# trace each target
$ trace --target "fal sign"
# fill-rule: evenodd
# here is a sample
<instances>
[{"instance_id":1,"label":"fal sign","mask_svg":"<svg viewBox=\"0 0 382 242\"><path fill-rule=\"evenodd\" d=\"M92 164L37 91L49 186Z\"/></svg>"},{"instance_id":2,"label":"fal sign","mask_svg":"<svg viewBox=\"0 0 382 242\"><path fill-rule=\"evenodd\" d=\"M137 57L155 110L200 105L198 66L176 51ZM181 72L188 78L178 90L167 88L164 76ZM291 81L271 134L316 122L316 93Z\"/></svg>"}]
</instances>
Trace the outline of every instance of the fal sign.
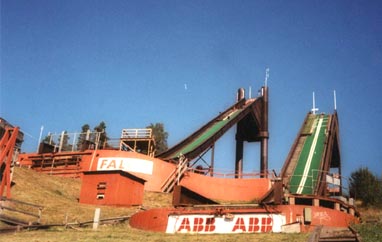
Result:
<instances>
[{"instance_id":1,"label":"fal sign","mask_svg":"<svg viewBox=\"0 0 382 242\"><path fill-rule=\"evenodd\" d=\"M277 214L239 214L227 216L217 217L209 215L170 215L168 219L166 233L202 233L206 234L219 233L250 233L273 232L281 232L281 228L286 222L285 216Z\"/></svg>"},{"instance_id":2,"label":"fal sign","mask_svg":"<svg viewBox=\"0 0 382 242\"><path fill-rule=\"evenodd\" d=\"M153 171L153 163L152 161L134 158L111 157L110 157L102 157L98 158L97 170L99 171L110 170L122 170L128 172L134 172L152 175Z\"/></svg>"}]
</instances>

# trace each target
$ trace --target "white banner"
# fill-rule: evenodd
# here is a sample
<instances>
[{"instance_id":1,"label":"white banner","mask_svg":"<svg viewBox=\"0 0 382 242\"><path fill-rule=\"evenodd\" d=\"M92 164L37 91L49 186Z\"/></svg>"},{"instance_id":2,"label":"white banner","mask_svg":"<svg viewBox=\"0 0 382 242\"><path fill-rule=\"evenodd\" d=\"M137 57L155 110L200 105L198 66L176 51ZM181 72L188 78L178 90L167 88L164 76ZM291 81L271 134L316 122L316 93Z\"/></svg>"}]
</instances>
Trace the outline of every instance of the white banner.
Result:
<instances>
[{"instance_id":1,"label":"white banner","mask_svg":"<svg viewBox=\"0 0 382 242\"><path fill-rule=\"evenodd\" d=\"M110 157L102 157L98 158L97 170L99 171L108 170L122 170L128 172L134 172L152 175L153 171L153 163L152 161L134 158L111 157Z\"/></svg>"},{"instance_id":2,"label":"white banner","mask_svg":"<svg viewBox=\"0 0 382 242\"><path fill-rule=\"evenodd\" d=\"M329 175L326 175L326 182L332 184L333 184L333 177Z\"/></svg>"},{"instance_id":3,"label":"white banner","mask_svg":"<svg viewBox=\"0 0 382 242\"><path fill-rule=\"evenodd\" d=\"M341 186L341 180L338 178L333 178L333 184L339 186Z\"/></svg>"},{"instance_id":4,"label":"white banner","mask_svg":"<svg viewBox=\"0 0 382 242\"><path fill-rule=\"evenodd\" d=\"M168 219L166 233L201 233L205 234L222 233L251 233L274 232L281 232L281 228L286 222L285 216L278 214L229 214L220 217L211 215L170 215Z\"/></svg>"},{"instance_id":5,"label":"white banner","mask_svg":"<svg viewBox=\"0 0 382 242\"><path fill-rule=\"evenodd\" d=\"M326 175L326 182L330 184L333 184L339 186L341 185L341 180L337 177L339 176L334 176Z\"/></svg>"}]
</instances>

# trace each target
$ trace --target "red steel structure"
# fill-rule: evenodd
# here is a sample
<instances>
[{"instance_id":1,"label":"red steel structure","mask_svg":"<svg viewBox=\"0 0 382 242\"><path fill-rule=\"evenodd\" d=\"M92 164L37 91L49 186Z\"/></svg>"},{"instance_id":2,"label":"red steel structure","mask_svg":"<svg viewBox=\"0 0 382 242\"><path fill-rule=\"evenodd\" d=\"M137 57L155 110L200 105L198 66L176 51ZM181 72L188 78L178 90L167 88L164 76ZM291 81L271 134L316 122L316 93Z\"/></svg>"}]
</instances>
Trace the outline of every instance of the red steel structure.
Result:
<instances>
[{"instance_id":1,"label":"red steel structure","mask_svg":"<svg viewBox=\"0 0 382 242\"><path fill-rule=\"evenodd\" d=\"M1 197L6 189L6 196L8 199L11 198L11 170L12 160L14 152L16 141L17 138L19 133L19 129L18 127L12 128L7 127L9 128L6 128L5 132L0 142L0 170L1 180L0 191L0 195Z\"/></svg>"}]
</instances>

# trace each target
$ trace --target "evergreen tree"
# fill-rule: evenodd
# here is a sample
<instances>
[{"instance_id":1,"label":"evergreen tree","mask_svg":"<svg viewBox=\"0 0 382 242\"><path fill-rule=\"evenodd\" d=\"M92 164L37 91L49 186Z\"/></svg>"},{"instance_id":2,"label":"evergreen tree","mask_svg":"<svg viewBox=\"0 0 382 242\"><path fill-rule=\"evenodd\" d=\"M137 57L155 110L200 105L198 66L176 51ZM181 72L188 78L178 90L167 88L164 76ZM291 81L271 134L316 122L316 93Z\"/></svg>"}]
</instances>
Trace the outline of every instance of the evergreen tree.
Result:
<instances>
[{"instance_id":1,"label":"evergreen tree","mask_svg":"<svg viewBox=\"0 0 382 242\"><path fill-rule=\"evenodd\" d=\"M356 171L351 173L349 184L350 188L350 194L351 196L361 200L365 206L372 205L377 205L382 203L382 185L380 180L366 168L361 168Z\"/></svg>"},{"instance_id":2,"label":"evergreen tree","mask_svg":"<svg viewBox=\"0 0 382 242\"><path fill-rule=\"evenodd\" d=\"M61 145L61 144L62 143L61 152L62 151L66 151L71 150L71 145L69 144L69 140L70 138L68 134L67 135L67 131L64 131L62 136L61 134L58 139L58 143ZM62 142L61 139L63 139Z\"/></svg>"},{"instance_id":3,"label":"evergreen tree","mask_svg":"<svg viewBox=\"0 0 382 242\"><path fill-rule=\"evenodd\" d=\"M99 146L99 149L103 149L103 148L107 147L107 142L109 139L106 132L106 125L104 121L101 121L99 125L94 128L94 131L99 132L100 132Z\"/></svg>"},{"instance_id":4,"label":"evergreen tree","mask_svg":"<svg viewBox=\"0 0 382 242\"><path fill-rule=\"evenodd\" d=\"M156 150L155 155L159 154L167 150L168 148L167 142L168 134L165 130L164 128L164 124L162 123L154 123L156 124L151 123L150 125L146 127L152 129L152 133L154 137L154 139L156 143Z\"/></svg>"},{"instance_id":5,"label":"evergreen tree","mask_svg":"<svg viewBox=\"0 0 382 242\"><path fill-rule=\"evenodd\" d=\"M77 150L81 150L84 143L85 143L87 134L86 134L90 128L89 124L84 124L81 128L81 133L78 138L77 145Z\"/></svg>"},{"instance_id":6,"label":"evergreen tree","mask_svg":"<svg viewBox=\"0 0 382 242\"><path fill-rule=\"evenodd\" d=\"M53 139L51 141L52 136L53 135L49 134L46 136L45 137L42 141L44 143L48 144L55 145L55 143Z\"/></svg>"}]
</instances>

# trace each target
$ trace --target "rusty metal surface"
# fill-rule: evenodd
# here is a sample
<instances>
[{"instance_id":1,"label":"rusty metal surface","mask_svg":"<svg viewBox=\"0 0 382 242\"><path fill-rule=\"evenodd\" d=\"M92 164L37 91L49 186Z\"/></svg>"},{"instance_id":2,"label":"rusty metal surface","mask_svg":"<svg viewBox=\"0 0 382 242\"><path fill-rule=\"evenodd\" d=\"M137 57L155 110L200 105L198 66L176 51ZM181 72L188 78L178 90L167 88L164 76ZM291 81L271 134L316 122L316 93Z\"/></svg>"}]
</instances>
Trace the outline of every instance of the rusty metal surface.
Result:
<instances>
[{"instance_id":1,"label":"rusty metal surface","mask_svg":"<svg viewBox=\"0 0 382 242\"><path fill-rule=\"evenodd\" d=\"M173 196L173 206L177 207L180 206L187 206L201 204L216 204L218 203L214 201L186 188L182 186L176 186L174 187Z\"/></svg>"}]
</instances>

